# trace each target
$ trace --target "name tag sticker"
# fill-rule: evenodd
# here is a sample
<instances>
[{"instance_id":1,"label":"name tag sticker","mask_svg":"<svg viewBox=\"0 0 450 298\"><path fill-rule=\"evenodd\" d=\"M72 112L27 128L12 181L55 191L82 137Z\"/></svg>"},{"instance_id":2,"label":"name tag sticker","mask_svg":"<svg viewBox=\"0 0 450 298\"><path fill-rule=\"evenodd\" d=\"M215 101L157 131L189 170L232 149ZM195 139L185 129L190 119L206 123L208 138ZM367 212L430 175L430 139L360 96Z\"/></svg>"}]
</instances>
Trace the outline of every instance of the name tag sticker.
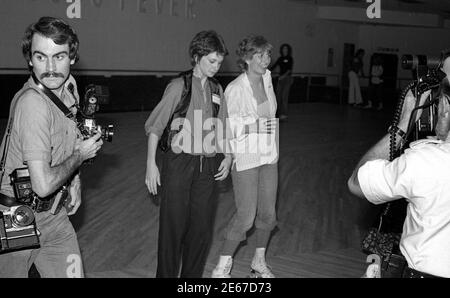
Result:
<instances>
[{"instance_id":1,"label":"name tag sticker","mask_svg":"<svg viewBox=\"0 0 450 298\"><path fill-rule=\"evenodd\" d=\"M220 97L218 95L214 94L213 93L212 98L213 103L220 105Z\"/></svg>"}]
</instances>

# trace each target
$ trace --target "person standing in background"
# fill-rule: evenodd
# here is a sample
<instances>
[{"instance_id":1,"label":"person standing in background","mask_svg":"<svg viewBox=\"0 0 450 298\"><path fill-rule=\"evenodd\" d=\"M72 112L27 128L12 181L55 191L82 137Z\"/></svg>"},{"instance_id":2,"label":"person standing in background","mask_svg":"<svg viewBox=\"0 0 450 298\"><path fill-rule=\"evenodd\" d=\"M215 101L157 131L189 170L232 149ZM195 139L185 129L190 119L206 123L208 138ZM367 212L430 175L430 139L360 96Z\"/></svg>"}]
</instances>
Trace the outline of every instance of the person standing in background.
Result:
<instances>
[{"instance_id":1,"label":"person standing in background","mask_svg":"<svg viewBox=\"0 0 450 298\"><path fill-rule=\"evenodd\" d=\"M371 69L370 86L370 97L367 105L363 108L369 109L373 108L377 110L382 110L383 108L382 96L383 82L382 76L384 71L382 63L383 61L380 55L375 55Z\"/></svg>"},{"instance_id":2,"label":"person standing in background","mask_svg":"<svg viewBox=\"0 0 450 298\"><path fill-rule=\"evenodd\" d=\"M355 106L360 106L363 102L361 92L359 79L361 76L364 77L363 66L363 58L365 54L365 49L358 49L356 53L351 62L350 69L348 73L349 82L348 99L348 104Z\"/></svg>"},{"instance_id":3,"label":"person standing in background","mask_svg":"<svg viewBox=\"0 0 450 298\"><path fill-rule=\"evenodd\" d=\"M280 46L280 57L276 61L270 68L271 72L278 66L280 71L279 73L276 96L279 109L278 113L277 113L280 120L286 120L287 118L290 88L291 88L293 81L292 74L293 66L292 47L286 43Z\"/></svg>"}]
</instances>

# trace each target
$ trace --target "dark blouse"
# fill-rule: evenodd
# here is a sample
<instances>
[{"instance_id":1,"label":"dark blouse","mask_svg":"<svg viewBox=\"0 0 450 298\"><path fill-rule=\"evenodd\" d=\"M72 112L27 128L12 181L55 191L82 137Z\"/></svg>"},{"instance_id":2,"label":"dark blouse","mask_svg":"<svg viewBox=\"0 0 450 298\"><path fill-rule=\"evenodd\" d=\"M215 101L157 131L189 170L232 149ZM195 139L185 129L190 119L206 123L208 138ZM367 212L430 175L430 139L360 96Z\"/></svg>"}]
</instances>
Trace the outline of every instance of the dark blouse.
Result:
<instances>
[{"instance_id":1,"label":"dark blouse","mask_svg":"<svg viewBox=\"0 0 450 298\"><path fill-rule=\"evenodd\" d=\"M283 75L290 70L291 72L293 68L293 58L290 56L284 56L286 57L280 56L270 69L271 71L277 67L278 65L280 68L280 76Z\"/></svg>"}]
</instances>

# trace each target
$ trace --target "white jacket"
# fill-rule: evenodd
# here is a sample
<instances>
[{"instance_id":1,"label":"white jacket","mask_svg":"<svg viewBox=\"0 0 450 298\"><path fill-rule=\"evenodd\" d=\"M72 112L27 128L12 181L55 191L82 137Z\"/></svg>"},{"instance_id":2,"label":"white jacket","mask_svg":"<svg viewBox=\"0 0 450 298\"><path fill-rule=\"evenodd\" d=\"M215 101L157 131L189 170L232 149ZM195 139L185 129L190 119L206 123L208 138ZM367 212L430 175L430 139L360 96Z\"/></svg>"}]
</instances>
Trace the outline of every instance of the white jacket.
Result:
<instances>
[{"instance_id":1,"label":"white jacket","mask_svg":"<svg viewBox=\"0 0 450 298\"><path fill-rule=\"evenodd\" d=\"M259 117L257 111L257 102L253 95L252 89L246 73L243 73L228 85L225 91L225 99L227 104L229 117L229 123L232 134L230 143L237 171L241 171L257 167L266 164L272 164L278 162L278 124L275 134L269 134L245 133L245 126L255 123ZM271 73L268 69L263 76L263 80L266 94L269 102L271 119L275 117L277 106L275 94L273 89Z\"/></svg>"}]
</instances>

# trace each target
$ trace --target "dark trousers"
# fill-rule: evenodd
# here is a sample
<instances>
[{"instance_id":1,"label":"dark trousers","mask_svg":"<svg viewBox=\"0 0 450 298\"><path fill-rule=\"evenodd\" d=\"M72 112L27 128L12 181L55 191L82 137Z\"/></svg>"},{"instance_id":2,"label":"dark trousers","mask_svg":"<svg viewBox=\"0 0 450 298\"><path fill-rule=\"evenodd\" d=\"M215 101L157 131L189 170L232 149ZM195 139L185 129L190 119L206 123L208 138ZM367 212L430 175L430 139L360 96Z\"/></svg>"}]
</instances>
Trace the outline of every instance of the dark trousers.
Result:
<instances>
[{"instance_id":1,"label":"dark trousers","mask_svg":"<svg viewBox=\"0 0 450 298\"><path fill-rule=\"evenodd\" d=\"M208 158L181 153L177 155L170 150L165 154L162 175L162 194L160 210L158 250L158 262L156 278L178 278L181 264L181 278L201 278L211 242L213 229L216 203L216 196L214 174L217 173L216 158Z\"/></svg>"},{"instance_id":2,"label":"dark trousers","mask_svg":"<svg viewBox=\"0 0 450 298\"><path fill-rule=\"evenodd\" d=\"M376 108L377 108L380 103L382 104L383 102L383 85L381 84L371 84L370 87L370 95L373 107Z\"/></svg>"},{"instance_id":3,"label":"dark trousers","mask_svg":"<svg viewBox=\"0 0 450 298\"><path fill-rule=\"evenodd\" d=\"M278 80L276 93L277 105L278 106L277 111L277 115L279 116L283 115L287 116L288 112L289 96L291 87L293 82L293 78L290 76Z\"/></svg>"}]
</instances>

